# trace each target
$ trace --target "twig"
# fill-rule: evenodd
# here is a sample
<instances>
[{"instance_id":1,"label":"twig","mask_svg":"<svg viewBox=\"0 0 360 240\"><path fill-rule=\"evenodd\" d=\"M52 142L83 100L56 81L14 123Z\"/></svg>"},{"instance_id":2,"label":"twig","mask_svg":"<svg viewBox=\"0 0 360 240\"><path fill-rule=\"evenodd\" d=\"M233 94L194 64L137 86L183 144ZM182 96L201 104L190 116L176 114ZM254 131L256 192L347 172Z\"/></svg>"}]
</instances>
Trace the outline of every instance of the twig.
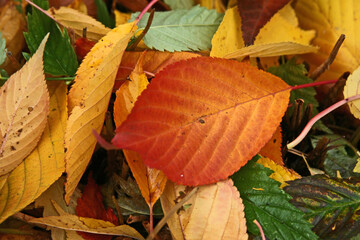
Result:
<instances>
[{"instance_id":1,"label":"twig","mask_svg":"<svg viewBox=\"0 0 360 240\"><path fill-rule=\"evenodd\" d=\"M114 195L112 195L112 201L115 206L116 210L118 214L118 216L119 224L122 225L124 224L124 220L122 215L121 212L120 208L118 204Z\"/></svg>"},{"instance_id":2,"label":"twig","mask_svg":"<svg viewBox=\"0 0 360 240\"><path fill-rule=\"evenodd\" d=\"M198 188L199 187L196 187L188 194L167 213L160 221L156 226L154 230L146 239L147 240L152 240L158 233L161 229L166 223L168 219L182 207L185 202L186 202L197 192Z\"/></svg>"},{"instance_id":3,"label":"twig","mask_svg":"<svg viewBox=\"0 0 360 240\"><path fill-rule=\"evenodd\" d=\"M341 34L335 45L332 50L328 58L319 66L314 70L310 76L310 78L314 80L318 78L320 75L326 71L335 59L338 52L341 46L345 39L345 35L343 34Z\"/></svg>"},{"instance_id":4,"label":"twig","mask_svg":"<svg viewBox=\"0 0 360 240\"><path fill-rule=\"evenodd\" d=\"M258 221L255 219L253 222L256 224L259 229L259 232L260 230L262 240L266 240L266 238L262 228Z\"/></svg>"},{"instance_id":5,"label":"twig","mask_svg":"<svg viewBox=\"0 0 360 240\"><path fill-rule=\"evenodd\" d=\"M134 50L139 43L143 38L150 28L151 24L153 20L155 10L153 9L152 9L149 16L147 23L144 29L139 36L127 50L132 51L130 50Z\"/></svg>"}]
</instances>

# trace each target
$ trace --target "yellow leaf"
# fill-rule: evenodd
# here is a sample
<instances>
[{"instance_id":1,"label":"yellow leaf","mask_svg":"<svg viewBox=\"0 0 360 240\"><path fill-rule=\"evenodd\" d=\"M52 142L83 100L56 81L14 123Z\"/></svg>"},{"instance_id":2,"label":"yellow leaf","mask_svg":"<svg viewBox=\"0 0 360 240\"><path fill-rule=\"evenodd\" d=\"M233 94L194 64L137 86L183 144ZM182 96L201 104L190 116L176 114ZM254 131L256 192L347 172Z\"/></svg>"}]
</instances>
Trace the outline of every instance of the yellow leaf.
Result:
<instances>
[{"instance_id":1,"label":"yellow leaf","mask_svg":"<svg viewBox=\"0 0 360 240\"><path fill-rule=\"evenodd\" d=\"M258 159L257 163L261 164L266 167L269 168L275 172L271 174L270 177L271 178L281 183L281 188L285 187L287 185L286 181L289 181L301 178L301 176L291 169L289 169L283 166L279 165L272 160L268 158L263 158L265 157Z\"/></svg>"},{"instance_id":2,"label":"yellow leaf","mask_svg":"<svg viewBox=\"0 0 360 240\"><path fill-rule=\"evenodd\" d=\"M91 233L104 234L111 235L124 236L133 238L138 239L144 239L141 234L140 234L134 229L128 225L124 225L116 226L109 222L97 219L88 218L80 217L73 215L65 215L61 216L52 216L41 218L36 218L28 222L42 224L53 227L69 230L86 232Z\"/></svg>"},{"instance_id":3,"label":"yellow leaf","mask_svg":"<svg viewBox=\"0 0 360 240\"><path fill-rule=\"evenodd\" d=\"M357 162L353 170L353 172L358 173L360 173L360 157L359 159L358 157Z\"/></svg>"},{"instance_id":4,"label":"yellow leaf","mask_svg":"<svg viewBox=\"0 0 360 240\"><path fill-rule=\"evenodd\" d=\"M209 240L230 239L248 239L246 224L246 220L244 214L244 207L239 193L231 180L227 180L218 182L214 184L204 186L200 186L198 191L184 204L191 206L172 216L167 222L173 237L177 240L184 239L184 234L187 239L205 239ZM160 199L165 216L175 204L175 200L186 187L178 185L168 181L163 194Z\"/></svg>"},{"instance_id":5,"label":"yellow leaf","mask_svg":"<svg viewBox=\"0 0 360 240\"><path fill-rule=\"evenodd\" d=\"M296 1L295 10L302 28L307 29L315 29L317 33L315 38L312 43L312 44L320 47L318 54L308 54L303 56L303 59L310 64L310 71L313 70L327 59L334 45L341 34L345 34L346 38L329 70L320 76L319 80L330 80L339 78L344 72L348 71L352 72L360 65L360 44L358 40L358 36L360 27L360 1L348 1L334 0L330 1L316 0L301 0Z\"/></svg>"},{"instance_id":6,"label":"yellow leaf","mask_svg":"<svg viewBox=\"0 0 360 240\"><path fill-rule=\"evenodd\" d=\"M96 44L87 55L78 70L74 85L69 94L69 105L72 111L67 124L65 136L66 158L66 165L67 181L65 185L66 194L65 199L68 204L71 195L75 189L89 162L96 144L96 140L92 133L92 130L99 132L102 128L116 76L121 59L129 40L136 29L135 22L117 26Z\"/></svg>"},{"instance_id":7,"label":"yellow leaf","mask_svg":"<svg viewBox=\"0 0 360 240\"><path fill-rule=\"evenodd\" d=\"M133 173L134 177L145 200L151 208L159 198L165 187L167 179L165 175L159 170L150 168L146 166L138 153L128 150L123 150L125 156L132 173ZM121 86L116 93L116 99L114 105L114 119L116 126L120 126L121 124L126 118L131 111L138 97L147 86L149 82L143 70L143 62L147 53L143 53L140 57L135 67L130 76L131 81L128 81L121 85Z\"/></svg>"},{"instance_id":8,"label":"yellow leaf","mask_svg":"<svg viewBox=\"0 0 360 240\"><path fill-rule=\"evenodd\" d=\"M218 12L222 13L225 12L225 8L226 9L223 2L220 0L196 0L196 4L200 4L200 6L205 7L209 9L214 9Z\"/></svg>"},{"instance_id":9,"label":"yellow leaf","mask_svg":"<svg viewBox=\"0 0 360 240\"><path fill-rule=\"evenodd\" d=\"M115 9L114 14L115 14L115 18L116 26L127 23L130 19L131 17L131 13L124 13L119 11Z\"/></svg>"},{"instance_id":10,"label":"yellow leaf","mask_svg":"<svg viewBox=\"0 0 360 240\"><path fill-rule=\"evenodd\" d=\"M0 133L3 135L0 144L0 175L6 174L10 172L20 164L31 152L36 146L46 126L47 116L49 112L49 95L47 90L43 68L43 54L48 35L43 40L38 49L31 59L19 71L12 75L4 85L0 89Z\"/></svg>"},{"instance_id":11,"label":"yellow leaf","mask_svg":"<svg viewBox=\"0 0 360 240\"><path fill-rule=\"evenodd\" d=\"M6 182L0 190L0 222L4 221L7 217L19 211L35 200L38 197L54 182L59 178L64 171L65 167L64 158L64 134L67 116L66 101L67 85L62 82L52 82L48 85L50 96L50 111L45 129L37 147L33 151L22 163L9 174Z\"/></svg>"},{"instance_id":12,"label":"yellow leaf","mask_svg":"<svg viewBox=\"0 0 360 240\"><path fill-rule=\"evenodd\" d=\"M48 11L52 14L54 18L66 27L74 30L75 34L82 38L83 34L83 29L86 28L86 37L90 40L98 41L98 40L108 33L112 29L106 28L103 24L91 17L74 9L66 7L61 7L58 9L53 8Z\"/></svg>"},{"instance_id":13,"label":"yellow leaf","mask_svg":"<svg viewBox=\"0 0 360 240\"><path fill-rule=\"evenodd\" d=\"M358 67L348 78L346 81L346 85L344 86L343 95L344 93L344 98L346 98L354 96L358 94L360 94L359 88L360 84L360 67ZM360 100L356 100L348 103L349 109L350 107L350 111L356 118L360 119Z\"/></svg>"}]
</instances>

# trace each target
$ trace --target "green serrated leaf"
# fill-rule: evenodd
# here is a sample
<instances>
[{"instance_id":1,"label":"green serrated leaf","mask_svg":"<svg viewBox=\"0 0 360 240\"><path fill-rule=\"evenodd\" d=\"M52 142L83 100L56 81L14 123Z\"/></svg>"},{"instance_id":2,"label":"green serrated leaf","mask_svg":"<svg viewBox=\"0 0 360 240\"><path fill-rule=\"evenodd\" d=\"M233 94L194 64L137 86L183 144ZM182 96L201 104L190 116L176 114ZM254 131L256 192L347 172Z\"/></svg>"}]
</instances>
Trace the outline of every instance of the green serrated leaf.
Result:
<instances>
[{"instance_id":1,"label":"green serrated leaf","mask_svg":"<svg viewBox=\"0 0 360 240\"><path fill-rule=\"evenodd\" d=\"M189 10L175 10L164 12L156 12L149 30L145 35L143 39L145 43L149 48L153 48L157 50L174 52L175 51L188 51L211 50L211 40L219 25L224 15L223 13L218 13L214 10L209 10L203 7L196 6ZM138 24L139 30L143 30L147 23L149 17L149 13L146 13L142 18ZM134 21L139 14L139 12L131 15L131 21Z\"/></svg>"},{"instance_id":2,"label":"green serrated leaf","mask_svg":"<svg viewBox=\"0 0 360 240\"><path fill-rule=\"evenodd\" d=\"M6 59L6 51L7 53L6 44L6 40L3 38L2 33L0 30L0 65L2 65Z\"/></svg>"},{"instance_id":3,"label":"green serrated leaf","mask_svg":"<svg viewBox=\"0 0 360 240\"><path fill-rule=\"evenodd\" d=\"M307 70L303 64L296 64L296 60L297 59L293 58L277 67L270 67L267 71L281 78L287 83L292 86L305 84L314 82L313 80L307 77L306 78ZM303 99L306 104L311 104L314 106L313 115L317 114L318 112L316 109L319 105L317 100L315 98L316 92L313 87L307 87L309 88L304 88L291 91L290 99L290 103L293 103L295 100L300 98Z\"/></svg>"},{"instance_id":4,"label":"green serrated leaf","mask_svg":"<svg viewBox=\"0 0 360 240\"><path fill-rule=\"evenodd\" d=\"M164 0L164 2L168 5L169 5L172 10L183 9L191 9L194 5L194 0Z\"/></svg>"},{"instance_id":5,"label":"green serrated leaf","mask_svg":"<svg viewBox=\"0 0 360 240\"><path fill-rule=\"evenodd\" d=\"M313 230L323 239L348 239L360 233L360 178L352 178L351 182L343 179L331 178L324 175L314 175L316 176L305 177L289 182L289 185L283 189L294 198L290 201L305 213L305 217L314 225Z\"/></svg>"},{"instance_id":6,"label":"green serrated leaf","mask_svg":"<svg viewBox=\"0 0 360 240\"><path fill-rule=\"evenodd\" d=\"M355 147L349 142L339 135L332 134L330 135L312 136L311 141L313 147L315 147L318 141L323 137L325 137L331 140L328 146L338 146L335 148L327 151L324 163L324 169L325 173L332 177L337 177L337 172L338 170L342 178L356 177L360 177L360 173L354 173L353 170L360 156L359 156Z\"/></svg>"},{"instance_id":7,"label":"green serrated leaf","mask_svg":"<svg viewBox=\"0 0 360 240\"><path fill-rule=\"evenodd\" d=\"M45 48L44 55L44 71L52 75L57 76L64 75L71 76L75 75L78 65L77 58L73 48L71 45L66 29L62 32L58 25L51 19L43 13L33 7L32 10L32 14L28 14L28 32L24 34L27 44L31 54L35 53L42 40L47 33L50 32L50 36ZM48 9L48 4L47 0L34 0L33 2L43 9Z\"/></svg>"},{"instance_id":8,"label":"green serrated leaf","mask_svg":"<svg viewBox=\"0 0 360 240\"><path fill-rule=\"evenodd\" d=\"M268 177L273 171L255 162L260 158L256 156L231 177L239 191L245 207L245 215L247 222L248 231L254 234L258 235L259 231L257 227L253 222L256 219L262 227L267 238L280 240L281 239L287 240L290 239L309 239L313 240L318 238L311 230L311 225L303 218L304 214L288 202L292 198L280 188L280 183Z\"/></svg>"},{"instance_id":9,"label":"green serrated leaf","mask_svg":"<svg viewBox=\"0 0 360 240\"><path fill-rule=\"evenodd\" d=\"M97 19L107 27L112 28L116 27L115 26L115 19L111 17L109 13L106 4L102 1L104 0L95 0L95 3L97 7Z\"/></svg>"}]
</instances>

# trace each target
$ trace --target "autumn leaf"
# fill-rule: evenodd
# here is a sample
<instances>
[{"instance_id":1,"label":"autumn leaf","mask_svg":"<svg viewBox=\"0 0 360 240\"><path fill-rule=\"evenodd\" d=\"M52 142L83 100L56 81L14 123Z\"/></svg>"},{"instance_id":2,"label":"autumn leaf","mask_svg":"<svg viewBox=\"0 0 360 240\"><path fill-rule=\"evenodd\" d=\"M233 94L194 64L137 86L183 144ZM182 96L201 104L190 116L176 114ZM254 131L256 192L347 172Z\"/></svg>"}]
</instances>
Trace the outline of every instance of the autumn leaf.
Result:
<instances>
[{"instance_id":1,"label":"autumn leaf","mask_svg":"<svg viewBox=\"0 0 360 240\"><path fill-rule=\"evenodd\" d=\"M167 178L162 172L156 169L152 169L145 166L139 154L133 151L128 150L124 150L124 155L141 191L143 197L151 209L160 196L166 184ZM130 81L125 82L116 93L116 100L114 104L114 119L116 126L120 126L124 121L133 108L134 104L141 93L147 86L149 82L142 68L146 53L143 53L130 76Z\"/></svg>"},{"instance_id":2,"label":"autumn leaf","mask_svg":"<svg viewBox=\"0 0 360 240\"><path fill-rule=\"evenodd\" d=\"M310 72L314 71L313 70L327 59L334 45L341 34L345 34L346 38L330 68L319 77L319 80L325 80L338 79L344 72L348 71L352 72L359 66L360 62L360 46L357 40L357 32L359 28L359 11L355 10L358 8L358 2L346 2L339 0L330 1L310 0L299 0L301 1L296 1L295 10L299 20L300 26L305 29L314 29L317 33L316 37L312 42L312 44L320 48L318 54L308 54L303 56L303 59L310 64Z\"/></svg>"},{"instance_id":3,"label":"autumn leaf","mask_svg":"<svg viewBox=\"0 0 360 240\"><path fill-rule=\"evenodd\" d=\"M241 29L243 34L242 35L246 46L252 45L261 28L268 22L273 15L287 4L291 0L271 0L267 1L263 0L238 0L238 10L242 19Z\"/></svg>"},{"instance_id":4,"label":"autumn leaf","mask_svg":"<svg viewBox=\"0 0 360 240\"><path fill-rule=\"evenodd\" d=\"M201 6L206 8L209 9L215 9L217 12L222 13L225 11L225 7L223 1L221 0L195 0L195 2Z\"/></svg>"},{"instance_id":5,"label":"autumn leaf","mask_svg":"<svg viewBox=\"0 0 360 240\"><path fill-rule=\"evenodd\" d=\"M36 146L42 134L47 122L47 116L49 112L49 95L47 90L43 68L43 54L48 35L43 40L34 56L25 64L21 70L11 76L7 82L0 88L0 112L3 112L0 116L0 133L3 135L0 144L0 176L10 172L20 164L24 159Z\"/></svg>"},{"instance_id":6,"label":"autumn leaf","mask_svg":"<svg viewBox=\"0 0 360 240\"><path fill-rule=\"evenodd\" d=\"M346 85L344 87L344 92L343 90L344 98L346 98L360 94L359 88L360 82L360 67L358 67L348 78L346 81ZM360 100L356 100L348 103L348 105L350 109L350 111L353 115L355 117L358 119L360 119Z\"/></svg>"},{"instance_id":7,"label":"autumn leaf","mask_svg":"<svg viewBox=\"0 0 360 240\"><path fill-rule=\"evenodd\" d=\"M86 28L86 37L90 40L96 41L100 39L108 33L111 29L105 27L104 25L93 18L76 10L69 8L65 7L61 7L58 9L51 9L50 12L54 17L58 21L63 25L68 28L73 29L76 35L82 37L83 35L83 29Z\"/></svg>"},{"instance_id":8,"label":"autumn leaf","mask_svg":"<svg viewBox=\"0 0 360 240\"><path fill-rule=\"evenodd\" d=\"M66 163L67 181L65 186L66 192L65 198L68 203L69 199L89 162L96 144L96 140L92 133L93 128L99 133L103 125L107 109L118 68L124 51L130 38L133 34L136 28L133 22L128 24L120 25L111 31L95 45L83 61L77 72L75 82L69 94L69 107L72 111L69 117L65 135L66 159Z\"/></svg>"},{"instance_id":9,"label":"autumn leaf","mask_svg":"<svg viewBox=\"0 0 360 240\"><path fill-rule=\"evenodd\" d=\"M138 99L131 113L121 126L116 131L116 135L112 141L117 147L137 151L148 166L162 170L168 178L178 183L188 185L198 185L212 183L227 177L236 171L255 155L271 137L279 124L287 106L290 88L280 79L246 64L230 60L202 57L181 61L167 67L155 76L151 83Z\"/></svg>"},{"instance_id":10,"label":"autumn leaf","mask_svg":"<svg viewBox=\"0 0 360 240\"><path fill-rule=\"evenodd\" d=\"M246 228L246 221L244 215L244 207L238 191L233 185L232 179L224 181L220 181L211 185L201 186L197 192L184 204L186 208L171 216L167 223L175 240L185 239L248 239ZM185 189L185 187L168 181L167 185L161 198L161 201L165 215L169 212Z\"/></svg>"},{"instance_id":11,"label":"autumn leaf","mask_svg":"<svg viewBox=\"0 0 360 240\"><path fill-rule=\"evenodd\" d=\"M50 111L45 129L37 146L29 156L16 168L9 174L0 191L0 222L4 221L7 217L21 210L37 198L53 183L61 176L65 169L65 164L64 160L65 156L64 149L64 135L67 116L66 97L67 86L64 82L54 83L48 83L50 98Z\"/></svg>"},{"instance_id":12,"label":"autumn leaf","mask_svg":"<svg viewBox=\"0 0 360 240\"><path fill-rule=\"evenodd\" d=\"M284 165L282 155L282 138L281 127L279 126L276 130L274 134L268 143L260 150L259 154L261 155L269 158L275 162L280 165Z\"/></svg>"}]
</instances>

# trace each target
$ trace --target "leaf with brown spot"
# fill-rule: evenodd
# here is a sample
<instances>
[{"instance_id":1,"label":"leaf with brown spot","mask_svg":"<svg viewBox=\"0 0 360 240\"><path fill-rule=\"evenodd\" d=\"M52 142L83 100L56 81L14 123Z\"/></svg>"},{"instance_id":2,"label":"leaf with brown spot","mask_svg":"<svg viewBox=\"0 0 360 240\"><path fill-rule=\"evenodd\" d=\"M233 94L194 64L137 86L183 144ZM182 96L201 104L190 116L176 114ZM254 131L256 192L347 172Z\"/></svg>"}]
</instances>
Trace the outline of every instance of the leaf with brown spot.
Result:
<instances>
[{"instance_id":1,"label":"leaf with brown spot","mask_svg":"<svg viewBox=\"0 0 360 240\"><path fill-rule=\"evenodd\" d=\"M282 139L281 126L279 126L276 130L276 131L268 143L260 150L259 154L261 155L269 158L275 162L280 165L284 165L282 157L282 148L281 150L282 143Z\"/></svg>"}]
</instances>

